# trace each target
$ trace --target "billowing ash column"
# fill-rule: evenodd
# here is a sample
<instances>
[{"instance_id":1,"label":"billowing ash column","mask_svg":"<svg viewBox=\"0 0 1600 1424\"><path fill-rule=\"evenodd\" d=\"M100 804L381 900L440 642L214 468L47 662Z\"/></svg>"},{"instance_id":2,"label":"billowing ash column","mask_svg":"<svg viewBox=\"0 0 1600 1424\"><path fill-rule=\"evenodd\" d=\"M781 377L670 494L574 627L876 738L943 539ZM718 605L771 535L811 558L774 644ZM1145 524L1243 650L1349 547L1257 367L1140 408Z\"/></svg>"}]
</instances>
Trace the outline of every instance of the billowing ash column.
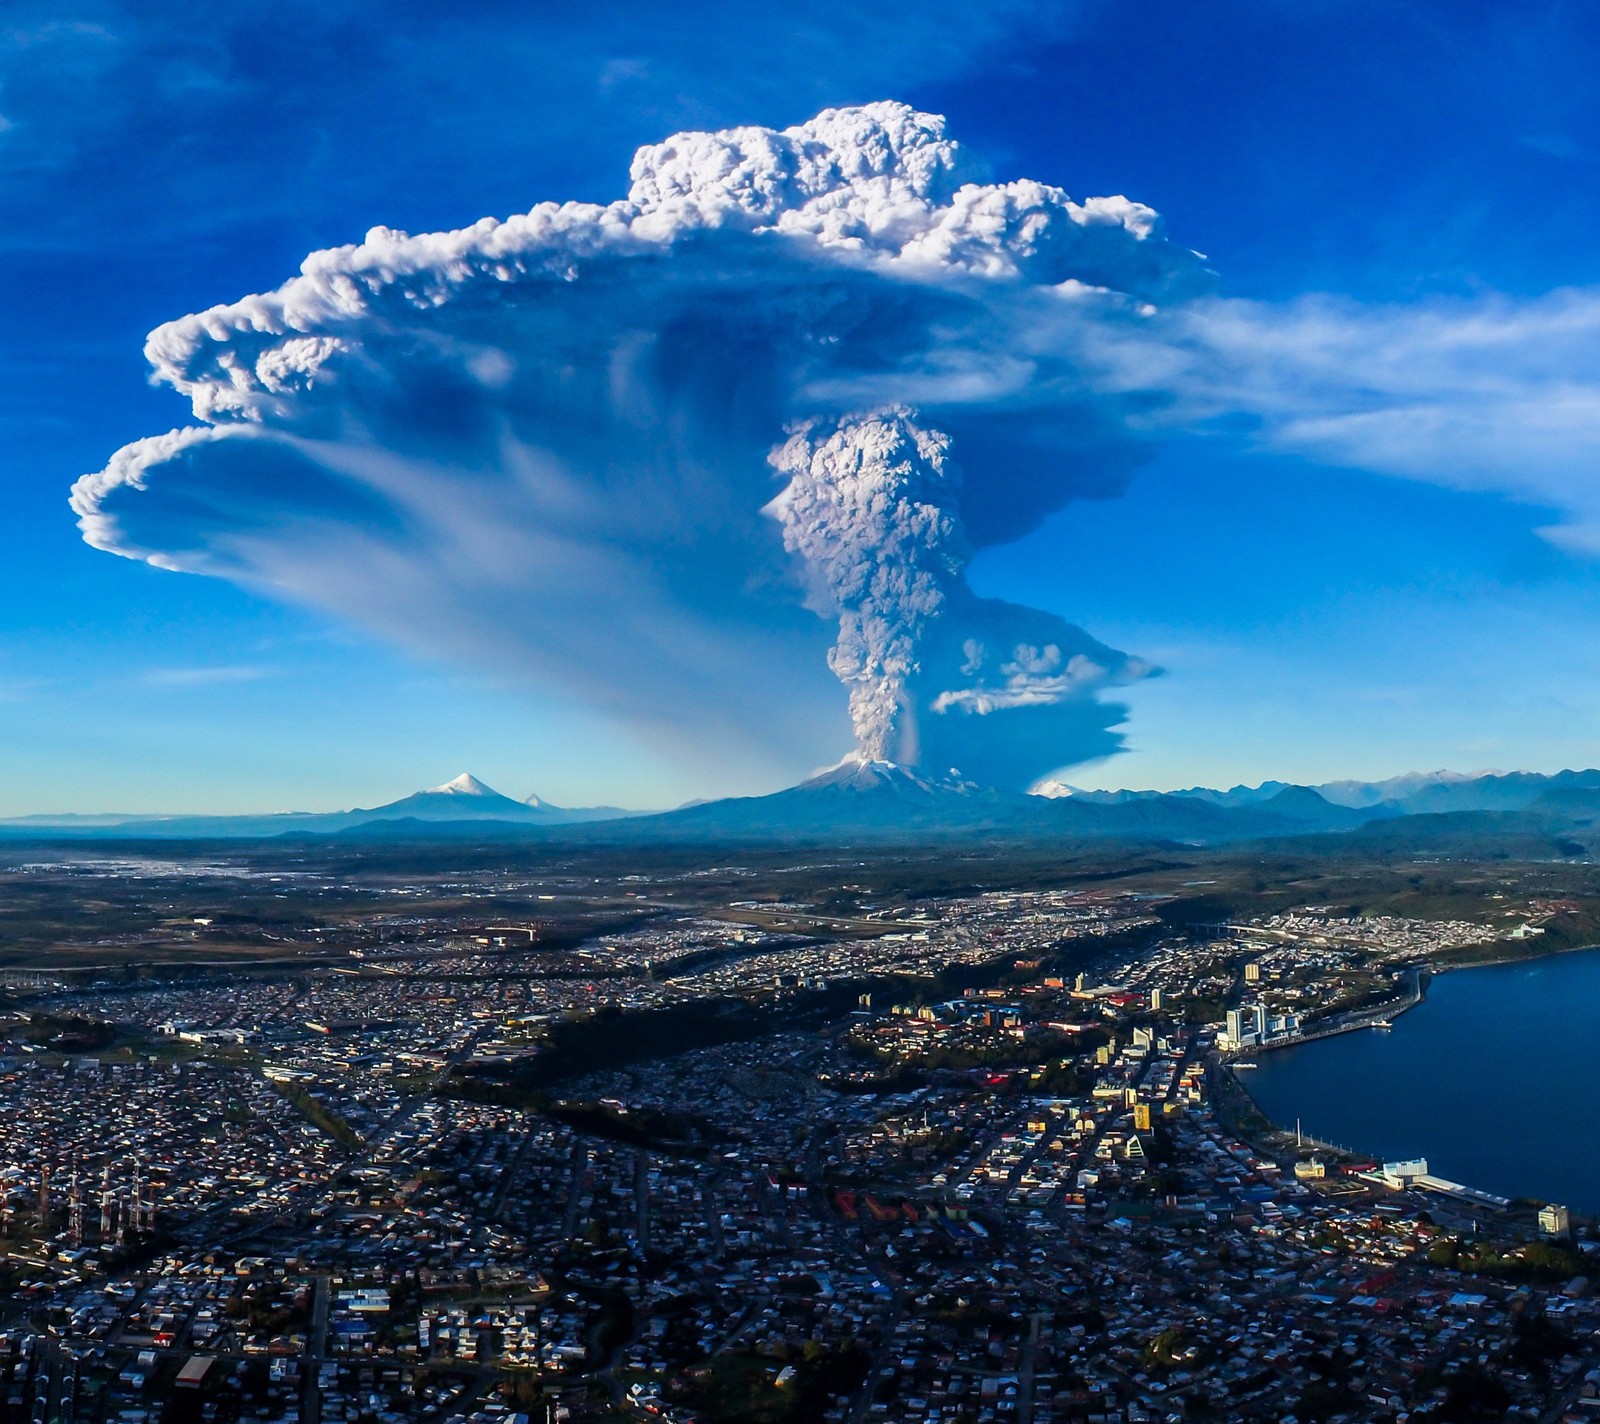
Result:
<instances>
[{"instance_id":1,"label":"billowing ash column","mask_svg":"<svg viewBox=\"0 0 1600 1424\"><path fill-rule=\"evenodd\" d=\"M920 644L927 627L941 614L971 555L956 506L961 474L949 457L949 437L917 425L908 409L892 407L831 422L813 421L797 427L768 459L790 481L767 510L781 525L785 547L803 561L810 605L822 615L838 617L839 637L828 658L831 669L850 690L850 709L860 756L866 760L917 761L916 709L908 685L920 668Z\"/></svg>"}]
</instances>

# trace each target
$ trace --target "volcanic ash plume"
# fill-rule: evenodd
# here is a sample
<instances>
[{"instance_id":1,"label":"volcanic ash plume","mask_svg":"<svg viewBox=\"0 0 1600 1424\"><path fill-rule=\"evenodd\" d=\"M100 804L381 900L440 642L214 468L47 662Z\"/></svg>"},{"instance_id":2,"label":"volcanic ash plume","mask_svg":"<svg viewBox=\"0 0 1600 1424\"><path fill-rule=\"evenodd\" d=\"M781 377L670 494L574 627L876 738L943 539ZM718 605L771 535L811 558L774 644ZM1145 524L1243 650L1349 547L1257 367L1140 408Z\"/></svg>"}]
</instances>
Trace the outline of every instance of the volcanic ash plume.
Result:
<instances>
[{"instance_id":1,"label":"volcanic ash plume","mask_svg":"<svg viewBox=\"0 0 1600 1424\"><path fill-rule=\"evenodd\" d=\"M1020 787L1070 762L1115 752L1121 709L1098 695L1143 673L1135 662L1050 613L979 596L964 579L969 551L1018 541L1075 499L1119 494L1140 455L1150 401L1141 394L1156 324L1210 288L1202 259L1167 238L1154 211L1120 196L1074 199L1046 182L989 183L936 115L888 102L826 111L794 127L679 134L638 151L626 191L610 203L547 202L455 231L411 235L378 226L357 243L310 254L283 286L166 323L146 346L157 379L189 398L197 424L132 443L75 484L71 502L91 545L170 569L218 576L343 617L415 650L580 703L725 772L734 753L791 775L838 755L843 680L861 752ZM775 503L771 464L788 484Z\"/></svg>"},{"instance_id":2,"label":"volcanic ash plume","mask_svg":"<svg viewBox=\"0 0 1600 1424\"><path fill-rule=\"evenodd\" d=\"M867 760L915 761L915 716L908 682L919 670L919 648L926 626L941 614L971 555L955 504L961 476L948 457L949 437L919 427L904 408L891 408L837 422L802 424L769 458L790 482L767 509L781 524L785 547L803 560L811 607L839 620L838 640L828 657L830 669L850 690L850 710L860 755Z\"/></svg>"}]
</instances>

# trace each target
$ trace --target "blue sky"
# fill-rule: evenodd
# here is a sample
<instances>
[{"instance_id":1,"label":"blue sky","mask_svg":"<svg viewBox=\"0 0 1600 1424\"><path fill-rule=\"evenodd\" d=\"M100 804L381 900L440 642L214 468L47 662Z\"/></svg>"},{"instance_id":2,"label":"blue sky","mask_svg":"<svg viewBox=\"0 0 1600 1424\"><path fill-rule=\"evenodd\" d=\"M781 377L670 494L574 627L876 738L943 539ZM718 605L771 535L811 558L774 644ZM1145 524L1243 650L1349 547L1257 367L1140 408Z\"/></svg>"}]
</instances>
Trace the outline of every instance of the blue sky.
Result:
<instances>
[{"instance_id":1,"label":"blue sky","mask_svg":"<svg viewBox=\"0 0 1600 1424\"><path fill-rule=\"evenodd\" d=\"M241 4L216 17L148 3L9 6L0 38L0 431L5 456L7 556L0 564L0 811L238 809L370 805L469 768L504 791L568 803L669 804L690 796L771 789L810 768L780 748L695 756L472 648L423 654L316 607L106 555L83 544L65 504L67 487L127 442L189 421L184 400L148 384L143 339L159 323L280 284L312 249L357 240L375 222L424 233L565 198L605 201L623 190L632 149L687 127L799 123L824 105L897 97L934 112L1003 179L1032 176L1085 196L1124 193L1161 211L1175 240L1205 253L1223 294L1280 310L1317 293L1390 314L1536 303L1547 293L1600 285L1600 23L1583 4L1124 3L918 7L823 3L784 23L731 3L672 7L487 3L471 6ZM1600 762L1600 563L1589 547L1542 537L1593 477L1591 461L1564 445L1557 475L1442 478L1316 444L1232 439L1211 429L1165 437L1119 498L1072 501L1019 543L980 552L971 572L976 592L1053 611L1165 671L1116 694L1130 706L1126 753L1070 775L1086 785L1161 785L1385 775L1431 766L1555 768ZM1531 362L1532 400L1562 377Z\"/></svg>"}]
</instances>

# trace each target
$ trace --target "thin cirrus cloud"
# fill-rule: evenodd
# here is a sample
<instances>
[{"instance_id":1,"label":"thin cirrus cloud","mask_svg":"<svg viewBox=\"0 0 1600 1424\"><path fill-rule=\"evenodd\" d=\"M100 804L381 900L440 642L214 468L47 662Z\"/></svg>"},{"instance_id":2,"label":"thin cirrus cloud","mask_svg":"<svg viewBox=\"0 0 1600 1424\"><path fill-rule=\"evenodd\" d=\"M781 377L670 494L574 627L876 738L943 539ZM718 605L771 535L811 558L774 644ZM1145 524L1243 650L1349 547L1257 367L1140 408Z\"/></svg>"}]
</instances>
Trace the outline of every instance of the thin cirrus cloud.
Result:
<instances>
[{"instance_id":1,"label":"thin cirrus cloud","mask_svg":"<svg viewBox=\"0 0 1600 1424\"><path fill-rule=\"evenodd\" d=\"M1465 490L1497 493L1551 511L1552 521L1541 531L1551 542L1584 555L1600 551L1600 291L1562 290L1529 300L1489 297L1398 305L1364 305L1312 297L1277 307L1251 303L1205 303L1181 319L1172 341L1176 361L1160 382L1176 392L1177 409L1201 417L1242 413L1258 422L1257 442L1326 464L1353 467Z\"/></svg>"},{"instance_id":2,"label":"thin cirrus cloud","mask_svg":"<svg viewBox=\"0 0 1600 1424\"><path fill-rule=\"evenodd\" d=\"M148 670L139 680L145 685L154 688L184 689L253 682L272 677L276 671L273 667L259 665L215 665L205 666L160 668Z\"/></svg>"},{"instance_id":3,"label":"thin cirrus cloud","mask_svg":"<svg viewBox=\"0 0 1600 1424\"><path fill-rule=\"evenodd\" d=\"M1120 196L1076 201L1043 182L990 183L934 117L888 103L826 112L799 127L682 134L638 151L628 195L609 204L542 203L523 216L417 237L375 228L362 244L312 254L289 284L158 328L146 348L158 378L188 397L201 424L132 444L74 488L73 503L90 544L165 567L220 576L332 611L426 652L575 695L704 757L735 739L777 749L799 769L838 754L852 729L857 751L1016 784L1118 748L1121 708L1104 694L1153 671L1049 611L978 597L965 578L972 552L1016 540L1075 498L1115 498L1156 439L1196 427L1328 462L1505 493L1552 506L1569 543L1585 545L1593 506L1581 449L1596 434L1591 390L1571 374L1594 343L1597 303L1588 295L1383 309L1309 299L1277 306L1218 298L1203 259L1168 237L1154 211Z\"/></svg>"}]
</instances>

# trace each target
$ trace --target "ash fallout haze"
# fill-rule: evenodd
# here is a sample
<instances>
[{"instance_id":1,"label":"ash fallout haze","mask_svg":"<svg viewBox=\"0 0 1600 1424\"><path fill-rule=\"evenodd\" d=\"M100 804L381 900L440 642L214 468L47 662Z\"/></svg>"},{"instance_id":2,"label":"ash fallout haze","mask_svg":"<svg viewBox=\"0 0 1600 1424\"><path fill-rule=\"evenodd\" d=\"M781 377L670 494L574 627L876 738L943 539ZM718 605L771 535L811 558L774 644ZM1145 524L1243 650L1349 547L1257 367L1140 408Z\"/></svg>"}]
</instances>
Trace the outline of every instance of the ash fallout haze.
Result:
<instances>
[{"instance_id":1,"label":"ash fallout haze","mask_svg":"<svg viewBox=\"0 0 1600 1424\"><path fill-rule=\"evenodd\" d=\"M422 7L236 7L194 26L158 6L11 7L0 43L4 407L13 548L0 653L6 812L322 810L387 801L468 762L496 785L534 785L560 803L642 806L776 789L849 756L1018 792L1050 779L1095 787L1379 777L1436 765L1554 770L1596 761L1600 533L1596 150L1595 26L1582 8L1257 4L1169 5L818 7L803 27L709 3L647 28L628 7L480 6L447 22Z\"/></svg>"}]
</instances>

